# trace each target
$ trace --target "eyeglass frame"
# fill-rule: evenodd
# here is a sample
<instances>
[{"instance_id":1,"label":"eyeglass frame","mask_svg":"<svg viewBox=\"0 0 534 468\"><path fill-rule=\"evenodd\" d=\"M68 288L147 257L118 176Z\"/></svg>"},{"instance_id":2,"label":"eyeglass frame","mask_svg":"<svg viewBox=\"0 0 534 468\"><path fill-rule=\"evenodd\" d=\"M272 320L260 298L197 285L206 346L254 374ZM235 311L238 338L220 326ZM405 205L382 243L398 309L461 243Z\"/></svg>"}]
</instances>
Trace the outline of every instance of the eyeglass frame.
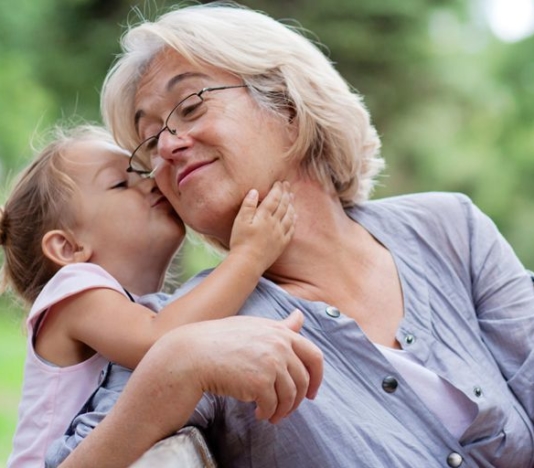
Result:
<instances>
[{"instance_id":1,"label":"eyeglass frame","mask_svg":"<svg viewBox=\"0 0 534 468\"><path fill-rule=\"evenodd\" d=\"M148 142L152 140L158 142L162 133L167 130L170 134L176 136L178 129L171 129L168 125L168 121L176 110L187 100L193 96L197 96L204 104L203 94L209 92L229 89L242 88L247 88L250 86L246 84L241 84L239 85L234 85L210 87L204 87L199 91L188 95L172 108L164 122L164 125L156 134L149 137L142 141L132 152L129 158L129 162L127 172L137 174L146 177L151 177L155 170L141 170L135 169L132 165L133 158L135 157L137 152Z\"/></svg>"}]
</instances>

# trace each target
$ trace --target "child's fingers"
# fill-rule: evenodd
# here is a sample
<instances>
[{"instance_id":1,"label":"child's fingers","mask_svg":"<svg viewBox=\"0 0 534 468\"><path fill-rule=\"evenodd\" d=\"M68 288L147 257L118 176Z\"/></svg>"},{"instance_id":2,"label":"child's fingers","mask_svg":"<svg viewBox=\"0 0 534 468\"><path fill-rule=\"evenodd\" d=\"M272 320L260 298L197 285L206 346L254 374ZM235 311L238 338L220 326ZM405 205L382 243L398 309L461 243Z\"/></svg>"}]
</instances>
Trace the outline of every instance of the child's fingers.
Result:
<instances>
[{"instance_id":1,"label":"child's fingers","mask_svg":"<svg viewBox=\"0 0 534 468\"><path fill-rule=\"evenodd\" d=\"M288 209L288 208L292 201L292 195L290 191L290 186L289 182L286 181L282 182L276 182L275 184L264 201L269 198L265 208L272 217L279 221L283 218Z\"/></svg>"},{"instance_id":2,"label":"child's fingers","mask_svg":"<svg viewBox=\"0 0 534 468\"><path fill-rule=\"evenodd\" d=\"M270 190L262 201L260 205L259 212L263 212L270 216L272 216L276 213L284 192L284 186L280 181L275 182Z\"/></svg>"},{"instance_id":3,"label":"child's fingers","mask_svg":"<svg viewBox=\"0 0 534 468\"><path fill-rule=\"evenodd\" d=\"M290 207L292 207L292 195L289 189L289 183L285 182L284 181L282 189L282 193L278 205L272 216L280 220L284 218Z\"/></svg>"},{"instance_id":4,"label":"child's fingers","mask_svg":"<svg viewBox=\"0 0 534 468\"><path fill-rule=\"evenodd\" d=\"M235 219L235 222L249 224L253 221L259 201L259 195L257 189L251 189L247 194L244 199L242 203L238 213Z\"/></svg>"},{"instance_id":5,"label":"child's fingers","mask_svg":"<svg viewBox=\"0 0 534 468\"><path fill-rule=\"evenodd\" d=\"M294 231L297 215L293 205L290 203L287 209L282 218L281 223L282 229L285 235L292 235Z\"/></svg>"}]
</instances>

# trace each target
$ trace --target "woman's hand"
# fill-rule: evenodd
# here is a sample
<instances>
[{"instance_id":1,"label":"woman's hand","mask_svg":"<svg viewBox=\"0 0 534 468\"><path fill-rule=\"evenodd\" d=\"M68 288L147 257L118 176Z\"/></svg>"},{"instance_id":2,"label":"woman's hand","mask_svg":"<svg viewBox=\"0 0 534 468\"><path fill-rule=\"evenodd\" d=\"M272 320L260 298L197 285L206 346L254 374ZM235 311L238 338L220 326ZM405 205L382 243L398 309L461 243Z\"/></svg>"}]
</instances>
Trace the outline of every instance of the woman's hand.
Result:
<instances>
[{"instance_id":1,"label":"woman's hand","mask_svg":"<svg viewBox=\"0 0 534 468\"><path fill-rule=\"evenodd\" d=\"M255 401L257 406L256 417L275 423L287 416L298 407L304 397L313 399L317 393L323 374L322 353L313 343L299 335L304 319L302 312L296 311L283 321L276 321L254 317L236 317L203 323L197 343L202 343L200 350L196 345L189 358L192 362L192 367L196 370L202 391L220 395L231 396L241 401Z\"/></svg>"},{"instance_id":2,"label":"woman's hand","mask_svg":"<svg viewBox=\"0 0 534 468\"><path fill-rule=\"evenodd\" d=\"M256 416L275 423L295 410L304 397L315 398L323 375L322 352L312 343L298 334L304 319L302 312L296 311L283 321L277 321L255 317L233 317L182 326L164 335L148 352L138 365L115 406L106 417L60 466L65 467L107 467L126 466L138 458L156 442L178 430L185 424L205 391L232 397L242 401L257 403Z\"/></svg>"}]
</instances>

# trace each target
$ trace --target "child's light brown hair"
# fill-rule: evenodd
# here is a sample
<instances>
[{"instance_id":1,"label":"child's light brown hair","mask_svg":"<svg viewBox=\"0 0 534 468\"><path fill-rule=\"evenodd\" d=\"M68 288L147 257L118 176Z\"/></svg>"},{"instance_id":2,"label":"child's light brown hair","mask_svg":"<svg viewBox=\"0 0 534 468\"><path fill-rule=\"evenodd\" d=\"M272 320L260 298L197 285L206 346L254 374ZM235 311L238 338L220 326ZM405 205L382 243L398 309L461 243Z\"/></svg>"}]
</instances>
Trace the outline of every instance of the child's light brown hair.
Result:
<instances>
[{"instance_id":1,"label":"child's light brown hair","mask_svg":"<svg viewBox=\"0 0 534 468\"><path fill-rule=\"evenodd\" d=\"M109 133L103 128L90 125L83 125L72 128L56 127L51 132L52 140L17 177L12 190L3 208L0 208L0 243L4 252L4 263L2 267L0 292L11 289L30 305L34 301L44 286L56 272L60 268L43 254L41 243L44 235L50 230L72 228L75 222L75 208L72 203L77 189L75 182L68 174L65 153L76 143L82 141L103 141L115 144Z\"/></svg>"}]
</instances>

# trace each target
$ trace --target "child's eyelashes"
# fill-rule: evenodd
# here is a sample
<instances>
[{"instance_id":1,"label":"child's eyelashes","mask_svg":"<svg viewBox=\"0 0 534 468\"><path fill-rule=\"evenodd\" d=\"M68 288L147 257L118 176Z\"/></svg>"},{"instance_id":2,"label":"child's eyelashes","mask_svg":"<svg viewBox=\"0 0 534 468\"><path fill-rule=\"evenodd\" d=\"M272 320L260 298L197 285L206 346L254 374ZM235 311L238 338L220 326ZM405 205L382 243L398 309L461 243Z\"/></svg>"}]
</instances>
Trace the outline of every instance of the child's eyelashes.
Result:
<instances>
[{"instance_id":1,"label":"child's eyelashes","mask_svg":"<svg viewBox=\"0 0 534 468\"><path fill-rule=\"evenodd\" d=\"M127 180L123 180L123 181L118 182L114 184L109 188L113 189L117 189L128 188L128 182Z\"/></svg>"},{"instance_id":2,"label":"child's eyelashes","mask_svg":"<svg viewBox=\"0 0 534 468\"><path fill-rule=\"evenodd\" d=\"M146 178L138 174L134 173L129 174L122 171L120 174L115 172L114 176L109 179L108 180L110 190L121 189L126 189L135 187L138 183Z\"/></svg>"}]
</instances>

